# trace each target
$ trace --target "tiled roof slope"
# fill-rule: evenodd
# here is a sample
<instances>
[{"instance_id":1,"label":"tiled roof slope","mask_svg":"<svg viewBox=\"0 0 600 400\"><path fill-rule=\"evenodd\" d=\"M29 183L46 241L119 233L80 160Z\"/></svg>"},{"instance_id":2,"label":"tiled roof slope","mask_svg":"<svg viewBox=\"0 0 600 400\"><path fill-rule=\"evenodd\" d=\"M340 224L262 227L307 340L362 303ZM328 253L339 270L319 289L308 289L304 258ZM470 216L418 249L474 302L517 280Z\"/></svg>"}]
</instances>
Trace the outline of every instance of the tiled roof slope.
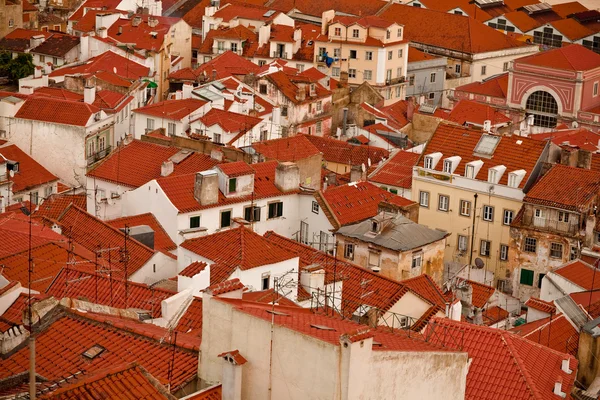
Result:
<instances>
[{"instance_id":1,"label":"tiled roof slope","mask_svg":"<svg viewBox=\"0 0 600 400\"><path fill-rule=\"evenodd\" d=\"M61 242L52 242L32 247L31 254L33 261L33 270L31 278L31 288L36 291L43 292L47 289L62 269L66 267L69 260L75 261L80 269L94 271L93 254L79 246L74 246L74 251L70 255L67 243ZM3 275L9 279L21 282L23 287L29 287L29 250L27 249L17 253L0 258L0 265L4 265Z\"/></svg>"},{"instance_id":2,"label":"tiled roof slope","mask_svg":"<svg viewBox=\"0 0 600 400\"><path fill-rule=\"evenodd\" d=\"M45 37L46 39L52 35L52 33L39 31L35 30L31 30L20 28L16 28L1 39L0 40L0 49L13 51L16 52L25 52L30 46L30 40L32 37L40 35Z\"/></svg>"},{"instance_id":3,"label":"tiled roof slope","mask_svg":"<svg viewBox=\"0 0 600 400\"><path fill-rule=\"evenodd\" d=\"M60 217L57 222L61 225L64 233L90 251L95 251L99 248L113 248L117 247L122 248L125 244L125 234L118 229L111 226L83 210L72 204L65 211ZM127 250L129 254L129 260L127 264L127 275L130 276L147 263L154 255L154 251L134 239L129 238L127 245ZM108 259L110 254L112 270L118 269L114 273L118 276L125 276L125 260L121 256L121 251L118 249L103 252L103 257Z\"/></svg>"},{"instance_id":4,"label":"tiled roof slope","mask_svg":"<svg viewBox=\"0 0 600 400\"><path fill-rule=\"evenodd\" d=\"M261 291L244 292L242 295L242 299L246 301L256 302L260 303L273 304L292 307L298 307L298 305L291 300L287 298L281 294L276 292L273 288Z\"/></svg>"},{"instance_id":5,"label":"tiled roof slope","mask_svg":"<svg viewBox=\"0 0 600 400\"><path fill-rule=\"evenodd\" d=\"M251 73L256 74L260 67L248 60L230 51L226 51L226 52L214 58L208 62L200 65L193 73L197 76L203 75L205 73L207 77L212 78L213 76L213 71L216 71L217 79L220 79L234 75L235 76L244 76Z\"/></svg>"},{"instance_id":6,"label":"tiled roof slope","mask_svg":"<svg viewBox=\"0 0 600 400\"><path fill-rule=\"evenodd\" d=\"M346 225L362 221L375 216L378 214L380 202L388 202L403 207L409 206L415 203L412 201L386 191L373 184L368 182L361 181L359 182L353 182L346 185L331 187L324 192L320 192L316 195L321 197L326 203L341 226Z\"/></svg>"},{"instance_id":7,"label":"tiled roof slope","mask_svg":"<svg viewBox=\"0 0 600 400\"><path fill-rule=\"evenodd\" d=\"M574 357L577 357L577 352L579 340L579 332L575 328L563 314L545 318L521 325L510 330L520 336L539 344L543 345L560 352L570 354Z\"/></svg>"},{"instance_id":8,"label":"tiled roof slope","mask_svg":"<svg viewBox=\"0 0 600 400\"><path fill-rule=\"evenodd\" d=\"M159 52L164 43L164 38L172 25L179 21L179 19L167 17L143 14L136 14L135 17L141 17L141 22L137 25L133 25L133 18L129 19L123 18L119 19L108 28L107 32L109 41L113 41L117 43L134 43L136 48L151 51ZM149 20L151 18L158 23L150 27ZM168 9L167 5L163 4L164 10Z\"/></svg>"},{"instance_id":9,"label":"tiled roof slope","mask_svg":"<svg viewBox=\"0 0 600 400\"><path fill-rule=\"evenodd\" d=\"M67 192L60 194L53 194L44 200L35 213L35 217L45 217L54 220L58 219L64 210L71 204L73 204L82 209L86 209L87 197L85 193L81 194L74 194Z\"/></svg>"},{"instance_id":10,"label":"tiled roof slope","mask_svg":"<svg viewBox=\"0 0 600 400\"><path fill-rule=\"evenodd\" d=\"M11 191L15 193L27 190L35 187L39 185L51 183L58 180L58 178L27 154L15 145L8 145L10 146L0 147L0 158L3 157L8 160L19 162L19 171L13 176L9 178L13 183Z\"/></svg>"},{"instance_id":11,"label":"tiled roof slope","mask_svg":"<svg viewBox=\"0 0 600 400\"><path fill-rule=\"evenodd\" d=\"M460 86L453 89L456 91L479 94L486 96L501 98L505 99L507 97L508 81L508 73L489 78L483 81L479 81Z\"/></svg>"},{"instance_id":12,"label":"tiled roof slope","mask_svg":"<svg viewBox=\"0 0 600 400\"><path fill-rule=\"evenodd\" d=\"M210 267L210 277L211 284L219 283L229 278L236 268L246 270L265 265L273 264L294 258L295 254L284 250L263 237L242 226L240 227L197 238L187 240L181 244L181 247L214 262ZM213 245L218 242L217 246Z\"/></svg>"},{"instance_id":13,"label":"tiled roof slope","mask_svg":"<svg viewBox=\"0 0 600 400\"><path fill-rule=\"evenodd\" d=\"M490 326L504 320L509 317L509 312L498 306L488 307L482 314L483 320L484 325Z\"/></svg>"},{"instance_id":14,"label":"tiled roof slope","mask_svg":"<svg viewBox=\"0 0 600 400\"><path fill-rule=\"evenodd\" d=\"M342 310L346 316L352 316L359 306L363 304L385 311L391 307L409 290L408 286L341 259L337 259L313 248L269 231L264 236L273 243L290 252L297 254L300 258L301 267L317 264L325 270L325 284L342 281L342 292L341 296L343 300Z\"/></svg>"},{"instance_id":15,"label":"tiled roof slope","mask_svg":"<svg viewBox=\"0 0 600 400\"><path fill-rule=\"evenodd\" d=\"M229 177L237 177L241 176L254 174L254 171L250 165L243 161L238 161L230 163L219 165L219 169Z\"/></svg>"},{"instance_id":16,"label":"tiled roof slope","mask_svg":"<svg viewBox=\"0 0 600 400\"><path fill-rule=\"evenodd\" d=\"M447 119L460 125L473 124L483 126L485 120L490 120L493 127L495 124L509 124L512 120L501 112L488 105L468 100L460 100L454 107L447 118Z\"/></svg>"},{"instance_id":17,"label":"tiled roof slope","mask_svg":"<svg viewBox=\"0 0 600 400\"><path fill-rule=\"evenodd\" d=\"M36 372L48 380L56 381L82 371L88 374L124 363L136 362L165 385L169 380L169 372L171 368L171 389L173 393L196 377L198 365L198 353L182 348L178 337L177 346L168 345L150 337L137 329L121 329L110 324L97 321L94 316L70 312L58 319L36 336ZM29 349L24 345L8 357L0 360L0 380L28 371L29 363ZM106 349L96 357L91 360L82 355L94 345L98 345ZM155 330L161 330L170 343L166 329L155 326ZM136 323L136 328L148 324Z\"/></svg>"},{"instance_id":18,"label":"tiled roof slope","mask_svg":"<svg viewBox=\"0 0 600 400\"><path fill-rule=\"evenodd\" d=\"M151 287L147 285L130 281L127 285L127 302L125 294L125 284L124 279L114 275L111 279L108 273L96 273L92 270L87 272L79 269L63 268L47 289L46 293L58 299L67 298L78 299L122 309L129 308L135 308L150 311L152 317L157 318L161 316L161 301L174 295L175 293L165 289ZM108 265L102 265L99 267L108 269Z\"/></svg>"},{"instance_id":19,"label":"tiled roof slope","mask_svg":"<svg viewBox=\"0 0 600 400\"><path fill-rule=\"evenodd\" d=\"M548 140L557 145L562 146L577 148L593 152L599 151L600 137L600 133L594 132L584 128L579 128L577 129L570 129L544 133L533 135L533 138L541 140Z\"/></svg>"},{"instance_id":20,"label":"tiled roof slope","mask_svg":"<svg viewBox=\"0 0 600 400\"><path fill-rule=\"evenodd\" d=\"M393 4L381 11L380 16L398 23L404 26L404 38L414 42L466 53L473 54L505 50L523 46L524 42L519 42L496 30L472 18L438 11L398 4Z\"/></svg>"},{"instance_id":21,"label":"tiled roof slope","mask_svg":"<svg viewBox=\"0 0 600 400\"><path fill-rule=\"evenodd\" d=\"M182 150L178 148L165 146L137 140L133 141L127 145L119 147L104 160L86 174L93 177L133 188L141 186L152 180L161 177L161 164ZM171 176L208 170L218 163L208 155L190 152L190 155L178 163L174 163L174 169Z\"/></svg>"},{"instance_id":22,"label":"tiled roof slope","mask_svg":"<svg viewBox=\"0 0 600 400\"><path fill-rule=\"evenodd\" d=\"M412 185L412 176L413 168L416 164L420 156L418 153L414 153L401 150L397 152L380 166L369 178L370 181L382 184L394 186L402 188L410 189Z\"/></svg>"},{"instance_id":23,"label":"tiled roof slope","mask_svg":"<svg viewBox=\"0 0 600 400\"><path fill-rule=\"evenodd\" d=\"M556 312L556 307L552 302L548 302L535 297L531 297L526 301L525 305L530 308L538 310L546 313L551 314Z\"/></svg>"},{"instance_id":24,"label":"tiled roof slope","mask_svg":"<svg viewBox=\"0 0 600 400\"><path fill-rule=\"evenodd\" d=\"M156 180L157 182L175 207L182 213L215 207L218 205L213 205L203 206L195 199L193 191L195 179L195 174L184 174L186 175L164 177ZM296 191L283 193L274 185L275 169L278 164L277 160L267 162L252 164L251 167L255 172L254 189L254 193L246 196L227 198L219 191L219 197L218 206L233 204L254 200L297 193Z\"/></svg>"},{"instance_id":25,"label":"tiled roof slope","mask_svg":"<svg viewBox=\"0 0 600 400\"><path fill-rule=\"evenodd\" d=\"M562 361L568 358L571 371L576 371L577 362L575 358L530 341L507 331L444 319L434 318L435 325L430 325L426 334L430 334L431 342L468 352L471 362L468 373L465 400L511 400L552 399L556 397L553 393L554 383L561 379L563 392L570 393L577 372L567 374L561 370ZM432 329L436 329L438 334L433 334Z\"/></svg>"},{"instance_id":26,"label":"tiled roof slope","mask_svg":"<svg viewBox=\"0 0 600 400\"><path fill-rule=\"evenodd\" d=\"M277 160L283 162L301 160L316 155L320 154L320 152L305 135L296 135L286 138L275 139L251 144L255 151L263 156L267 160Z\"/></svg>"},{"instance_id":27,"label":"tiled roof slope","mask_svg":"<svg viewBox=\"0 0 600 400\"><path fill-rule=\"evenodd\" d=\"M40 54L58 57L64 57L70 51L74 48L79 45L80 39L79 37L63 34L57 34L55 33L39 45L32 49L31 50L32 53Z\"/></svg>"},{"instance_id":28,"label":"tiled roof slope","mask_svg":"<svg viewBox=\"0 0 600 400\"><path fill-rule=\"evenodd\" d=\"M476 307L481 309L486 305L488 301L495 291L494 287L483 284L475 281L469 280L458 279L462 281L466 284L472 286L472 304Z\"/></svg>"},{"instance_id":29,"label":"tiled roof slope","mask_svg":"<svg viewBox=\"0 0 600 400\"><path fill-rule=\"evenodd\" d=\"M126 365L117 365L95 373L88 377L83 378L50 393L41 395L39 399L54 400L97 399L123 399L158 400L173 400L176 398L169 394L165 387L164 387L142 367L136 363Z\"/></svg>"},{"instance_id":30,"label":"tiled roof slope","mask_svg":"<svg viewBox=\"0 0 600 400\"><path fill-rule=\"evenodd\" d=\"M19 118L53 123L78 126L83 127L87 126L92 116L100 111L100 109L92 105L82 102L76 102L51 98L32 96L27 99L15 115L15 118Z\"/></svg>"},{"instance_id":31,"label":"tiled roof slope","mask_svg":"<svg viewBox=\"0 0 600 400\"><path fill-rule=\"evenodd\" d=\"M133 112L172 120L181 120L206 104L206 102L198 99L178 99L174 100L166 100L139 108L133 110Z\"/></svg>"},{"instance_id":32,"label":"tiled roof slope","mask_svg":"<svg viewBox=\"0 0 600 400\"><path fill-rule=\"evenodd\" d=\"M59 98L59 99L77 101L83 101L84 97L83 95L62 88L46 87L40 87L35 89L33 96L41 96Z\"/></svg>"},{"instance_id":33,"label":"tiled roof slope","mask_svg":"<svg viewBox=\"0 0 600 400\"><path fill-rule=\"evenodd\" d=\"M198 119L207 127L211 127L215 125L219 126L226 132L231 133L235 133L248 130L263 121L261 118L254 117L247 115L235 113L214 108L211 109L211 110Z\"/></svg>"},{"instance_id":34,"label":"tiled roof slope","mask_svg":"<svg viewBox=\"0 0 600 400\"><path fill-rule=\"evenodd\" d=\"M556 164L534 185L525 198L525 202L574 211L579 211L579 208L584 205L596 196L600 194L600 173L595 171Z\"/></svg>"},{"instance_id":35,"label":"tiled roof slope","mask_svg":"<svg viewBox=\"0 0 600 400\"><path fill-rule=\"evenodd\" d=\"M297 10L301 13L320 18L323 12L329 10L333 9L340 13L355 15L374 15L380 10L386 6L387 2L376 0L368 2L353 0L328 0L316 2L312 0L275 0L268 3L270 8L287 13L292 10Z\"/></svg>"},{"instance_id":36,"label":"tiled roof slope","mask_svg":"<svg viewBox=\"0 0 600 400\"><path fill-rule=\"evenodd\" d=\"M523 188L546 147L547 143L526 137L516 136L509 137L505 136L501 137L492 157L484 159L473 153L483 133L479 131L444 123L440 123L424 150L421 159L423 161L423 155L439 152L443 153L443 158L454 156L460 156L461 160L454 173L464 177L465 165L469 162L481 159L484 163L475 179L487 181L489 168L503 164L507 169L498 183L502 185L507 185L509 172L524 169L526 173L519 187ZM434 170L442 171L443 162L439 162Z\"/></svg>"},{"instance_id":37,"label":"tiled roof slope","mask_svg":"<svg viewBox=\"0 0 600 400\"><path fill-rule=\"evenodd\" d=\"M176 331L193 335L201 337L202 331L202 299L198 297L194 297L194 298L178 322L175 328Z\"/></svg>"},{"instance_id":38,"label":"tiled roof slope","mask_svg":"<svg viewBox=\"0 0 600 400\"><path fill-rule=\"evenodd\" d=\"M421 275L401 281L401 283L428 301L432 304L444 309L447 301L441 289L428 274L421 274Z\"/></svg>"},{"instance_id":39,"label":"tiled roof slope","mask_svg":"<svg viewBox=\"0 0 600 400\"><path fill-rule=\"evenodd\" d=\"M205 389L198 393L192 395L185 400L222 400L222 385L220 384L215 386Z\"/></svg>"},{"instance_id":40,"label":"tiled roof slope","mask_svg":"<svg viewBox=\"0 0 600 400\"><path fill-rule=\"evenodd\" d=\"M29 297L28 293L20 293L16 300L12 303L0 317L0 323L4 323L10 326L21 325L23 324L23 310L28 306L29 302ZM46 298L48 296L41 294L32 294L32 304L39 300Z\"/></svg>"},{"instance_id":41,"label":"tiled roof slope","mask_svg":"<svg viewBox=\"0 0 600 400\"><path fill-rule=\"evenodd\" d=\"M55 70L49 74L49 77L79 74L92 74L103 71L109 73L113 73L116 68L116 75L129 79L137 79L149 76L150 69L149 68L109 50L95 57L91 58L86 62L82 64L71 66L67 66Z\"/></svg>"},{"instance_id":42,"label":"tiled roof slope","mask_svg":"<svg viewBox=\"0 0 600 400\"><path fill-rule=\"evenodd\" d=\"M197 261L191 263L178 273L179 276L192 277L198 274L204 270L206 268L207 264L203 262Z\"/></svg>"},{"instance_id":43,"label":"tiled roof slope","mask_svg":"<svg viewBox=\"0 0 600 400\"><path fill-rule=\"evenodd\" d=\"M538 53L533 55L520 58L514 61L515 64L526 64L544 67L574 71L585 71L598 68L600 67L600 55L578 44L571 44L567 46L551 50Z\"/></svg>"},{"instance_id":44,"label":"tiled roof slope","mask_svg":"<svg viewBox=\"0 0 600 400\"><path fill-rule=\"evenodd\" d=\"M29 218L24 216L20 211L0 214L0 236L2 239L2 246L0 246L0 257L11 256L17 253L27 250L29 245ZM67 238L53 231L38 221L34 219L31 224L31 246L35 247L52 242L67 243Z\"/></svg>"},{"instance_id":45,"label":"tiled roof slope","mask_svg":"<svg viewBox=\"0 0 600 400\"><path fill-rule=\"evenodd\" d=\"M124 217L106 221L108 224L119 229L125 228L126 224L130 228L135 226L146 225L150 227L154 232L154 249L164 252L172 251L177 249L176 245L168 235L160 223L152 213L147 213Z\"/></svg>"},{"instance_id":46,"label":"tiled roof slope","mask_svg":"<svg viewBox=\"0 0 600 400\"><path fill-rule=\"evenodd\" d=\"M427 53L424 52L416 48L411 46L410 48L409 46L408 57L408 63L425 61L435 59L440 57L438 56Z\"/></svg>"},{"instance_id":47,"label":"tiled roof slope","mask_svg":"<svg viewBox=\"0 0 600 400\"><path fill-rule=\"evenodd\" d=\"M371 146L363 146L353 145L336 139L309 135L304 135L319 151L323 153L323 159L329 162L352 165L358 165L365 164L367 167L370 159L370 164L375 164L388 157L390 152L382 148Z\"/></svg>"},{"instance_id":48,"label":"tiled roof slope","mask_svg":"<svg viewBox=\"0 0 600 400\"><path fill-rule=\"evenodd\" d=\"M581 287L586 290L595 290L600 288L600 279L594 279L594 275L600 271L596 269L591 265L579 259L570 262L552 271L554 273L575 284L576 285ZM595 282L593 286L591 282Z\"/></svg>"}]
</instances>

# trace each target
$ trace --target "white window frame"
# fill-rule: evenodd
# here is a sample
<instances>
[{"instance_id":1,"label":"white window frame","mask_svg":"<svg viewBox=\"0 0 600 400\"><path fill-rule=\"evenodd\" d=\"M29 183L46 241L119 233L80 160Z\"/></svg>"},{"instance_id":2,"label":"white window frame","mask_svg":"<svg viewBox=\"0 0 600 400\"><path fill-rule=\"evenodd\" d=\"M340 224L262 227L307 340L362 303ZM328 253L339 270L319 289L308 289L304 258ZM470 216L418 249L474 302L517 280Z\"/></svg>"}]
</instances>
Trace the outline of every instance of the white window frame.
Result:
<instances>
[{"instance_id":1,"label":"white window frame","mask_svg":"<svg viewBox=\"0 0 600 400\"><path fill-rule=\"evenodd\" d=\"M480 256L487 257L489 257L491 253L491 241L482 239L480 242L480 247L479 252Z\"/></svg>"},{"instance_id":2,"label":"white window frame","mask_svg":"<svg viewBox=\"0 0 600 400\"><path fill-rule=\"evenodd\" d=\"M472 209L472 205L471 201L465 200L460 200L460 205L459 214L462 216L470 217L471 215Z\"/></svg>"},{"instance_id":3,"label":"white window frame","mask_svg":"<svg viewBox=\"0 0 600 400\"><path fill-rule=\"evenodd\" d=\"M430 193L426 191L420 191L419 194L419 203L421 207L424 207L429 208L429 205Z\"/></svg>"},{"instance_id":4,"label":"white window frame","mask_svg":"<svg viewBox=\"0 0 600 400\"><path fill-rule=\"evenodd\" d=\"M503 212L503 225L510 225L512 222L514 218L514 211L512 210L505 209Z\"/></svg>"},{"instance_id":5,"label":"white window frame","mask_svg":"<svg viewBox=\"0 0 600 400\"><path fill-rule=\"evenodd\" d=\"M450 200L449 196L441 194L439 195L438 196L438 209L439 211L448 212L449 210L449 200Z\"/></svg>"},{"instance_id":6,"label":"white window frame","mask_svg":"<svg viewBox=\"0 0 600 400\"><path fill-rule=\"evenodd\" d=\"M494 206L487 205L483 205L482 210L482 219L487 222L493 222L494 218Z\"/></svg>"},{"instance_id":7,"label":"white window frame","mask_svg":"<svg viewBox=\"0 0 600 400\"><path fill-rule=\"evenodd\" d=\"M509 246L505 244L500 244L499 255L499 259L502 261L507 261L508 259Z\"/></svg>"}]
</instances>

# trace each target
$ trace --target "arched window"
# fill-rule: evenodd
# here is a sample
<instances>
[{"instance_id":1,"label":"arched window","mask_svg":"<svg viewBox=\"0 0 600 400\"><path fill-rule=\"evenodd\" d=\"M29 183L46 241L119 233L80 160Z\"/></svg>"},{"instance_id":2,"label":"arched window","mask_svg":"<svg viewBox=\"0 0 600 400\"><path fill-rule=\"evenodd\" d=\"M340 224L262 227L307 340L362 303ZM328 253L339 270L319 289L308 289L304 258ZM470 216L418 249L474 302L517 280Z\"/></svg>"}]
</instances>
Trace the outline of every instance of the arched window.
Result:
<instances>
[{"instance_id":1,"label":"arched window","mask_svg":"<svg viewBox=\"0 0 600 400\"><path fill-rule=\"evenodd\" d=\"M557 102L550 93L543 91L536 91L529 96L526 103L526 113L534 115L534 126L553 128L557 125L558 106Z\"/></svg>"}]
</instances>

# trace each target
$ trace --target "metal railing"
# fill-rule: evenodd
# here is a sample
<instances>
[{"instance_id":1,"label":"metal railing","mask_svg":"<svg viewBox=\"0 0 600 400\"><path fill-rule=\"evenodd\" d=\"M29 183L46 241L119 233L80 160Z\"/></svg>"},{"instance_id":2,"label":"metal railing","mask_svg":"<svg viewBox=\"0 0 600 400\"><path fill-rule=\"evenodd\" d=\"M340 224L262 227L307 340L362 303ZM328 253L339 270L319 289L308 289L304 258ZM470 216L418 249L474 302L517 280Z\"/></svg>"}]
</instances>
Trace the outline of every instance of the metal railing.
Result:
<instances>
[{"instance_id":1,"label":"metal railing","mask_svg":"<svg viewBox=\"0 0 600 400\"><path fill-rule=\"evenodd\" d=\"M111 150L111 146L108 146L104 148L104 149L97 152L87 158L87 164L88 166L104 158L109 154Z\"/></svg>"},{"instance_id":2,"label":"metal railing","mask_svg":"<svg viewBox=\"0 0 600 400\"><path fill-rule=\"evenodd\" d=\"M287 56L287 52L273 51L273 58L278 58L285 59L289 58Z\"/></svg>"}]
</instances>

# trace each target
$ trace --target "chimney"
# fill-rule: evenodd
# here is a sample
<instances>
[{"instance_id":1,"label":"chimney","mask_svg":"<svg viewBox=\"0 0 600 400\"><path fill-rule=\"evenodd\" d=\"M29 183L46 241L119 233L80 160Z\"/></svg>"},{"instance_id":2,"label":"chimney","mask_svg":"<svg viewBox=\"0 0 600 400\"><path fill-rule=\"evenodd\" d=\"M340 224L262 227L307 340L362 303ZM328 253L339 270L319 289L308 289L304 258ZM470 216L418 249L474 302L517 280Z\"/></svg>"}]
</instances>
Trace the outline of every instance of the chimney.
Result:
<instances>
[{"instance_id":1,"label":"chimney","mask_svg":"<svg viewBox=\"0 0 600 400\"><path fill-rule=\"evenodd\" d=\"M490 133L491 131L491 120L485 120L483 124L483 131L487 133Z\"/></svg>"},{"instance_id":2,"label":"chimney","mask_svg":"<svg viewBox=\"0 0 600 400\"><path fill-rule=\"evenodd\" d=\"M125 145L125 146L129 144L133 141L133 135L131 134L126 134L124 139L123 140L123 145Z\"/></svg>"},{"instance_id":3,"label":"chimney","mask_svg":"<svg viewBox=\"0 0 600 400\"><path fill-rule=\"evenodd\" d=\"M96 90L95 86L86 86L84 89L84 102L88 104L93 104L95 100L96 92L95 94Z\"/></svg>"},{"instance_id":4,"label":"chimney","mask_svg":"<svg viewBox=\"0 0 600 400\"><path fill-rule=\"evenodd\" d=\"M281 121L281 107L277 106L272 108L272 124L278 126L280 125Z\"/></svg>"},{"instance_id":5,"label":"chimney","mask_svg":"<svg viewBox=\"0 0 600 400\"><path fill-rule=\"evenodd\" d=\"M410 97L408 100L407 107L407 112L406 110L407 115L407 119L408 121L412 121L414 113L415 105L415 99L414 97Z\"/></svg>"},{"instance_id":6,"label":"chimney","mask_svg":"<svg viewBox=\"0 0 600 400\"><path fill-rule=\"evenodd\" d=\"M192 96L192 92L194 88L192 84L188 83L184 83L182 87L182 98L185 99L190 99Z\"/></svg>"},{"instance_id":7,"label":"chimney","mask_svg":"<svg viewBox=\"0 0 600 400\"><path fill-rule=\"evenodd\" d=\"M222 378L222 400L241 400L242 398L241 394L242 390L242 366L248 361L239 353L238 349L233 351L227 352L218 355L224 360Z\"/></svg>"},{"instance_id":8,"label":"chimney","mask_svg":"<svg viewBox=\"0 0 600 400\"><path fill-rule=\"evenodd\" d=\"M164 177L168 176L173 173L174 169L174 164L172 160L166 160L168 161L164 161L161 166L161 176Z\"/></svg>"},{"instance_id":9,"label":"chimney","mask_svg":"<svg viewBox=\"0 0 600 400\"><path fill-rule=\"evenodd\" d=\"M194 185L194 198L202 205L210 205L218 203L219 195L219 184L217 171L213 170L209 170L196 173L196 177Z\"/></svg>"},{"instance_id":10,"label":"chimney","mask_svg":"<svg viewBox=\"0 0 600 400\"><path fill-rule=\"evenodd\" d=\"M283 192L287 192L299 189L300 183L300 174L298 166L292 162L280 162L276 168L275 173L275 181L274 183L277 188Z\"/></svg>"},{"instance_id":11,"label":"chimney","mask_svg":"<svg viewBox=\"0 0 600 400\"><path fill-rule=\"evenodd\" d=\"M121 35L123 32L123 27L121 26L118 27L118 33L116 34Z\"/></svg>"},{"instance_id":12,"label":"chimney","mask_svg":"<svg viewBox=\"0 0 600 400\"><path fill-rule=\"evenodd\" d=\"M591 163L592 157L591 152L582 149L578 149L577 154L577 166L578 168L589 169L591 168Z\"/></svg>"},{"instance_id":13,"label":"chimney","mask_svg":"<svg viewBox=\"0 0 600 400\"><path fill-rule=\"evenodd\" d=\"M103 38L107 38L107 29L103 27L99 28L98 28L96 33L98 37Z\"/></svg>"},{"instance_id":14,"label":"chimney","mask_svg":"<svg viewBox=\"0 0 600 400\"><path fill-rule=\"evenodd\" d=\"M137 16L133 18L132 22L132 26L135 27L139 26L141 24L142 18L138 16Z\"/></svg>"},{"instance_id":15,"label":"chimney","mask_svg":"<svg viewBox=\"0 0 600 400\"><path fill-rule=\"evenodd\" d=\"M27 95L30 95L34 93L34 88L30 86L21 86L19 90L19 93Z\"/></svg>"},{"instance_id":16,"label":"chimney","mask_svg":"<svg viewBox=\"0 0 600 400\"><path fill-rule=\"evenodd\" d=\"M567 148L562 148L560 156L560 164L568 166L574 167L577 165L577 161L578 157L577 150L575 150Z\"/></svg>"},{"instance_id":17,"label":"chimney","mask_svg":"<svg viewBox=\"0 0 600 400\"><path fill-rule=\"evenodd\" d=\"M298 89L296 95L296 100L300 101L304 101L306 97L306 89L303 83L298 86Z\"/></svg>"},{"instance_id":18,"label":"chimney","mask_svg":"<svg viewBox=\"0 0 600 400\"><path fill-rule=\"evenodd\" d=\"M562 360L561 367L562 371L568 374L570 374L573 372L570 368L570 359L568 358L566 358Z\"/></svg>"},{"instance_id":19,"label":"chimney","mask_svg":"<svg viewBox=\"0 0 600 400\"><path fill-rule=\"evenodd\" d=\"M42 43L45 39L44 35L34 35L36 36L32 36L30 40L30 48L32 49L36 47Z\"/></svg>"},{"instance_id":20,"label":"chimney","mask_svg":"<svg viewBox=\"0 0 600 400\"><path fill-rule=\"evenodd\" d=\"M351 167L350 178L350 182L366 181L366 168L362 165L354 165Z\"/></svg>"},{"instance_id":21,"label":"chimney","mask_svg":"<svg viewBox=\"0 0 600 400\"><path fill-rule=\"evenodd\" d=\"M214 69L212 71L212 80L217 80L217 71L218 70Z\"/></svg>"},{"instance_id":22,"label":"chimney","mask_svg":"<svg viewBox=\"0 0 600 400\"><path fill-rule=\"evenodd\" d=\"M42 74L42 67L38 66L37 65L34 69L34 78L41 78Z\"/></svg>"},{"instance_id":23,"label":"chimney","mask_svg":"<svg viewBox=\"0 0 600 400\"><path fill-rule=\"evenodd\" d=\"M149 27L153 28L157 26L158 25L158 21L157 19L150 16L148 18L148 23Z\"/></svg>"},{"instance_id":24,"label":"chimney","mask_svg":"<svg viewBox=\"0 0 600 400\"><path fill-rule=\"evenodd\" d=\"M43 67L44 69L44 74L48 75L49 74L52 72L52 65L51 67L50 63L45 63Z\"/></svg>"},{"instance_id":25,"label":"chimney","mask_svg":"<svg viewBox=\"0 0 600 400\"><path fill-rule=\"evenodd\" d=\"M342 87L347 87L348 83L348 72L346 71L341 71L340 73L340 77L339 82Z\"/></svg>"},{"instance_id":26,"label":"chimney","mask_svg":"<svg viewBox=\"0 0 600 400\"><path fill-rule=\"evenodd\" d=\"M223 152L220 148L216 147L212 149L210 155L212 159L219 161L223 161L224 156Z\"/></svg>"}]
</instances>

